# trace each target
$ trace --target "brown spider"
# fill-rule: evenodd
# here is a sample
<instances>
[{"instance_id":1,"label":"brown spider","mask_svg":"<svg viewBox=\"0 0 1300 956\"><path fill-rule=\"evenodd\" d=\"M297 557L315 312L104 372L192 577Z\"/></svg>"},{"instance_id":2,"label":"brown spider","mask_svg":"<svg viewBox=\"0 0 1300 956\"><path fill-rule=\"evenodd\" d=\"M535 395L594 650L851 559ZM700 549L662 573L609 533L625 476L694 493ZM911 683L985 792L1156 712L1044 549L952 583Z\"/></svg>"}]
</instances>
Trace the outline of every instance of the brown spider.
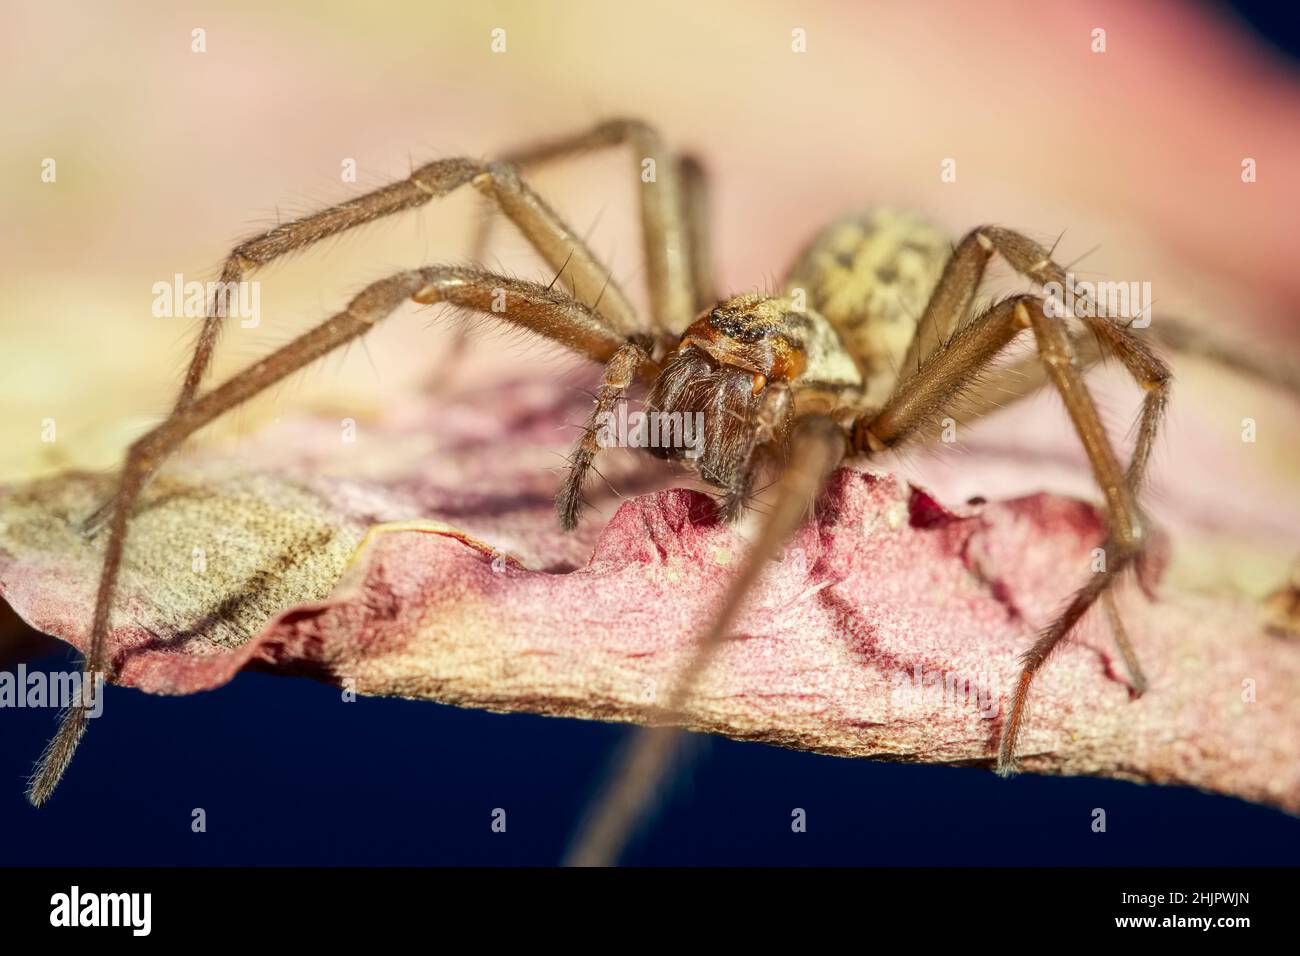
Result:
<instances>
[{"instance_id":1,"label":"brown spider","mask_svg":"<svg viewBox=\"0 0 1300 956\"><path fill-rule=\"evenodd\" d=\"M1136 690L1145 684L1107 589L1141 552L1147 534L1137 496L1167 400L1170 376L1166 365L1122 323L1079 309L1071 328L1032 293L1005 298L976 313L974 305L988 262L996 254L1034 283L1066 283L1065 271L1036 242L1003 227L981 226L953 247L943 234L916 217L886 212L848 218L823 231L798 258L779 294L750 293L717 301L712 291L705 213L707 182L698 162L671 153L654 128L620 119L579 134L515 152L496 164L461 158L429 162L403 180L242 242L229 254L171 417L130 446L114 497L87 522L89 534L106 518L109 534L85 663L88 674L111 669L105 645L130 514L151 473L193 432L302 367L365 333L404 302L446 303L520 326L604 365L603 384L556 501L561 522L569 530L579 521L584 484L599 449L598 425L639 379L648 386L651 410L703 416L702 442L693 461L701 478L720 489L719 512L734 519L751 500L757 476L770 469L778 478L754 545L692 661L664 704L669 716L679 712L765 565L797 530L831 471L846 457L869 458L917 437L939 412L969 419L1051 382L1060 393L1104 496L1109 519L1104 565L1027 651L996 754L999 773L1014 772L1017 741L1033 676L1101 595ZM235 285L275 259L362 224L440 198L468 182L493 201L556 271L568 292L470 267L436 265L402 272L366 286L341 312L208 392L199 395ZM616 143L629 145L643 174L639 194L652 316L648 324L639 319L624 292L574 231L519 178L518 169ZM641 731L571 858L577 863L612 860L672 747L671 730ZM1104 356L1116 357L1145 390L1135 449L1127 470L1120 466L1083 380L1083 366ZM49 797L85 729L85 709L72 708L36 769L28 796L37 806ZM1004 370L990 365L1025 330L1031 331L1038 354ZM656 455L690 461L683 448L659 447Z\"/></svg>"}]
</instances>

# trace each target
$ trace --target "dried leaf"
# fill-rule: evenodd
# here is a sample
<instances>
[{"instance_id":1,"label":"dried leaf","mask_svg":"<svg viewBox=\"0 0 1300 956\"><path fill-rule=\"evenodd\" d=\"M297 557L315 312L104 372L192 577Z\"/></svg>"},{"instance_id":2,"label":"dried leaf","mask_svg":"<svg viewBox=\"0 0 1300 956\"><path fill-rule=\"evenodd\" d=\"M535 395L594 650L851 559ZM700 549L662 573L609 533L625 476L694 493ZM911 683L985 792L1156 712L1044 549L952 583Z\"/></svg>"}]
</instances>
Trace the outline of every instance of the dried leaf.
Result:
<instances>
[{"instance_id":1,"label":"dried leaf","mask_svg":"<svg viewBox=\"0 0 1300 956\"><path fill-rule=\"evenodd\" d=\"M638 722L656 721L655 701L679 669L747 546L739 532L711 520L706 496L679 488L623 501L608 523L594 517L576 537L558 533L551 507L557 424L576 420L585 401L549 384L517 384L493 391L490 401L448 404L432 397L413 400L378 421L360 423L355 444L341 441L338 420L304 415L268 427L238 449L193 449L169 464L151 488L132 528L110 649L120 682L154 693L184 694L219 686L246 666L307 675L371 694L421 698L480 708ZM1043 494L953 510L895 477L842 469L810 526L770 571L695 695L685 719L695 729L827 753L933 763L990 765L1021 650L1088 573L1101 522L1092 505ZM1134 700L1103 620L1088 623L1039 676L1021 752L1025 770L1191 784L1300 812L1300 643L1269 628L1265 609L1244 597L1199 595L1168 587L1154 596L1129 585L1119 599L1152 687ZM70 473L8 489L0 500L0 592L30 625L83 648L103 541L86 542L72 527L110 487L104 477ZM602 460L613 486L646 487L646 460L627 453Z\"/></svg>"}]
</instances>

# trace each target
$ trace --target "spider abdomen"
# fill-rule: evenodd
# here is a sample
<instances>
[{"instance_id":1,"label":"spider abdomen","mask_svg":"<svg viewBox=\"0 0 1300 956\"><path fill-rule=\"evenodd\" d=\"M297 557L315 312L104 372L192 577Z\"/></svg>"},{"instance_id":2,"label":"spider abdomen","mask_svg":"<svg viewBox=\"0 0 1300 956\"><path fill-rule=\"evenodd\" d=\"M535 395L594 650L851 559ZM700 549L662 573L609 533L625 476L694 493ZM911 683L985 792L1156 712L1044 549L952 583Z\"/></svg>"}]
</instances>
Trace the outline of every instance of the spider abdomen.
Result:
<instances>
[{"instance_id":1,"label":"spider abdomen","mask_svg":"<svg viewBox=\"0 0 1300 956\"><path fill-rule=\"evenodd\" d=\"M823 229L804 249L788 272L784 285L784 295L825 317L857 358L868 404L880 405L892 390L902 360L916 331L917 323L952 251L948 235L916 214L888 209L879 209L846 216Z\"/></svg>"}]
</instances>

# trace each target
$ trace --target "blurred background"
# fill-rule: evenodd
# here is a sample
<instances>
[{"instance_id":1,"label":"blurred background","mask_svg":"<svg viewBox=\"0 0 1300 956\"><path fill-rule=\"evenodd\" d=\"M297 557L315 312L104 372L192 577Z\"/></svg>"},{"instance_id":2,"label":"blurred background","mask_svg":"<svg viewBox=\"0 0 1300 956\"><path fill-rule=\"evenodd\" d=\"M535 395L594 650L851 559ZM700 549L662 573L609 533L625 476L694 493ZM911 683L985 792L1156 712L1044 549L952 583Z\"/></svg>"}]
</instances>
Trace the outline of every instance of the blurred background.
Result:
<instances>
[{"instance_id":1,"label":"blurred background","mask_svg":"<svg viewBox=\"0 0 1300 956\"><path fill-rule=\"evenodd\" d=\"M1157 310L1270 352L1297 348L1296 210L1300 208L1300 31L1275 4L954 2L612 4L595 2L346 4L8 2L0 16L5 148L0 154L0 481L13 482L71 467L107 470L173 400L194 323L151 315L154 282L211 278L236 239L390 181L439 155L486 155L623 114L647 119L709 166L720 287L734 291L777 282L797 249L833 216L879 202L919 209L958 235L980 222L1004 222L1050 243L1084 275L1152 282ZM37 814L22 801L22 783L53 722L48 711L5 711L0 747L0 863L324 863L555 862L621 730L615 727L372 699L341 713L331 687L246 674L218 692L175 701L112 689L112 720L95 729L51 805ZM1295 863L1300 821L1226 798L1107 782L1025 778L1006 783L982 772L850 762L722 741L699 741L699 756L628 857L638 863ZM1199 363L1175 364L1181 385L1156 475L1156 497L1201 540L1181 552L1181 583L1264 594L1281 580L1300 531L1295 404ZM397 269L466 256L481 206L468 192L365 228L261 272L261 326L228 331L214 374L226 375L338 309L358 286ZM455 333L412 309L214 428L211 438L246 432L288 407L339 407L358 417L424 385ZM645 300L629 157L615 150L537 175L537 187L580 229L638 303ZM480 386L495 376L590 373L540 345L490 347L491 333L479 333L455 380ZM1204 472L1233 447L1244 414L1275 439L1231 475L1250 489L1224 505ZM1044 489L1094 496L1073 450L1063 466L1030 462L989 496ZM1068 447L1069 435L1049 400L1008 427L1026 447ZM497 228L489 265L549 279L509 228ZM974 493L958 473L921 455L907 474L957 494ZM3 624L15 652L60 668L68 653ZM1128 423L1135 393L1119 389L1105 400L1118 430ZM1108 807L1112 838L1099 841L1082 823L1094 806ZM485 822L492 807L512 807L508 839L494 839ZM789 833L789 806L810 808L809 834ZM191 807L208 808L209 833L189 833ZM43 419L57 420L59 441L40 442ZM940 182L940 162L956 159L957 182ZM1255 159L1257 182L1242 183L1243 159ZM792 51L793 30L806 31L807 52ZM505 30L505 53L492 52L493 30ZM42 182L44 160L55 160L56 181ZM340 177L354 159L357 183Z\"/></svg>"}]
</instances>

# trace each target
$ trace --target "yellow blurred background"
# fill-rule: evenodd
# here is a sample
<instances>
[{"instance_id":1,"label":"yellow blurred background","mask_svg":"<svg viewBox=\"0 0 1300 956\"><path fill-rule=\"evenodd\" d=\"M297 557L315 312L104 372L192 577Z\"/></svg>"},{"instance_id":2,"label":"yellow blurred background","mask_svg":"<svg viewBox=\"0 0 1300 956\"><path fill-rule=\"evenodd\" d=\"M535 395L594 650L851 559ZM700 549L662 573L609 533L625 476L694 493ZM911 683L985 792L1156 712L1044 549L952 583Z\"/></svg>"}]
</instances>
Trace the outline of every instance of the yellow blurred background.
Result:
<instances>
[{"instance_id":1,"label":"yellow blurred background","mask_svg":"<svg viewBox=\"0 0 1300 956\"><path fill-rule=\"evenodd\" d=\"M154 282L211 278L236 239L405 175L411 165L454 153L481 156L618 115L642 116L705 161L713 176L715 233L722 288L735 291L776 282L801 244L825 221L852 207L883 203L919 208L957 234L990 220L1060 243L1063 262L1089 252L1080 273L1153 283L1157 309L1260 341L1296 344L1295 210L1300 209L1300 91L1293 71L1216 12L1185 3L883 2L437 3L7 3L3 11L3 231L0 235L0 481L69 467L111 468L127 442L165 412L177 386L195 323L151 315ZM478 198L460 195L350 234L261 272L261 327L227 331L215 374L224 375L338 309L359 285L398 268L467 256ZM244 427L299 403L339 405L355 416L380 407L426 377L449 342L448 330L410 308L345 356L332 358L221 427ZM539 174L536 185L583 232L637 301L644 302L629 157L614 152ZM474 351L471 378L529 364L573 363L538 345ZM500 228L488 264L549 279L517 237ZM1295 408L1263 410L1283 430L1295 426ZM1241 182L1243 158L1257 161L1258 182ZM941 182L940 163L956 159L957 182ZM41 442L44 420L56 420L58 441ZM355 186L340 178L348 159L360 169ZM56 160L57 181L42 182L42 162ZM506 52L492 52L493 30L505 30ZM793 50L794 30L806 32L806 53ZM1106 52L1094 52L1096 29L1105 30Z\"/></svg>"}]
</instances>

